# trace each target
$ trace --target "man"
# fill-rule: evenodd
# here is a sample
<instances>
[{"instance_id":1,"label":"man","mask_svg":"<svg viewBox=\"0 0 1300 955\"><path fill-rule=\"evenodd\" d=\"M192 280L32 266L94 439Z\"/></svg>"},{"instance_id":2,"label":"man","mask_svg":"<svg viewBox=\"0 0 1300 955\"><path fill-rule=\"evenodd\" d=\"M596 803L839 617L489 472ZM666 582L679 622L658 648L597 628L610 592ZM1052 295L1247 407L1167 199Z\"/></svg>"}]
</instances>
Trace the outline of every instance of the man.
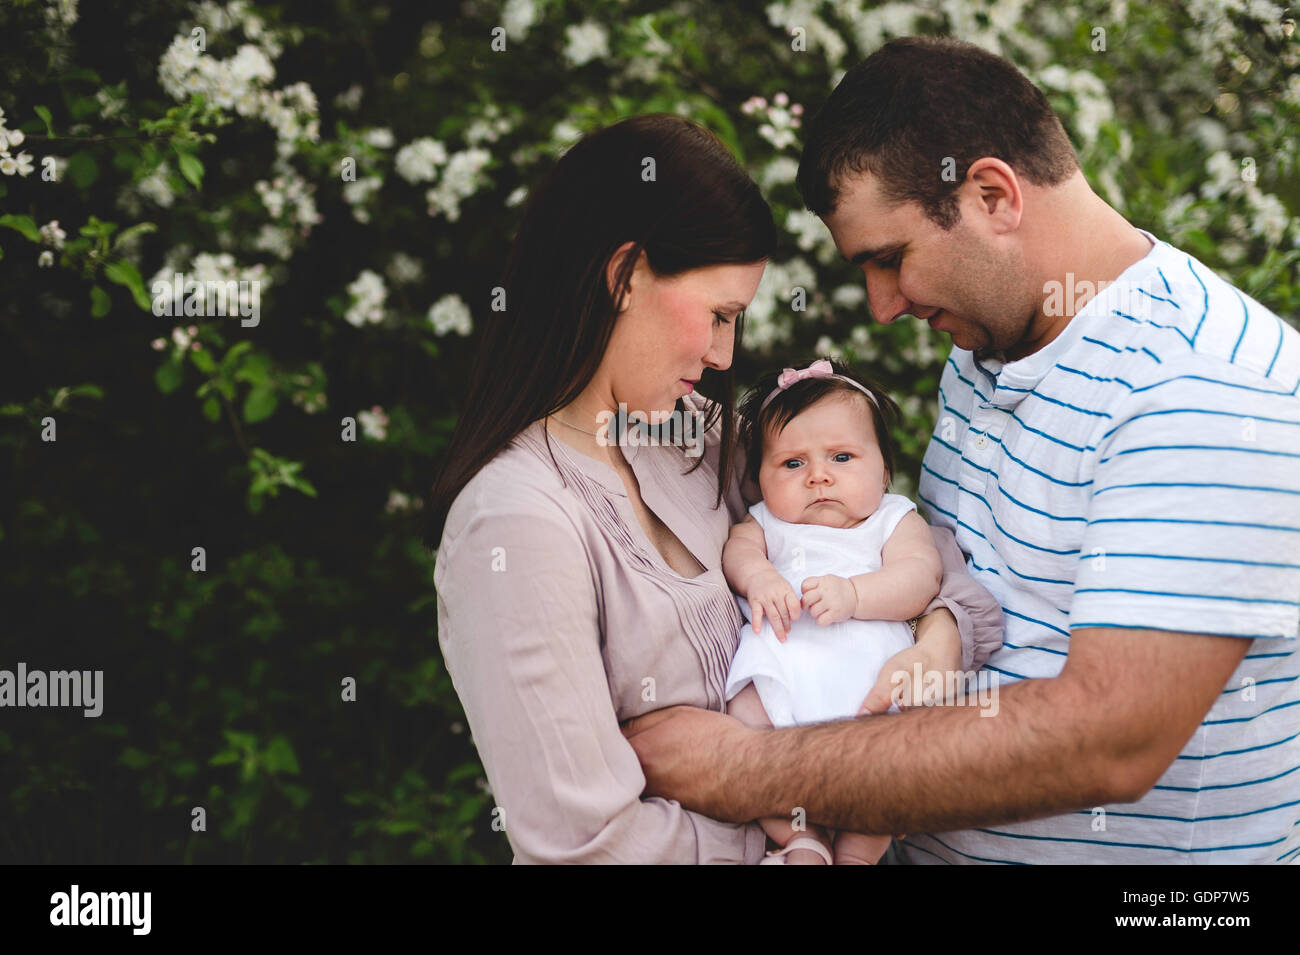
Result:
<instances>
[{"instance_id":1,"label":"man","mask_svg":"<svg viewBox=\"0 0 1300 955\"><path fill-rule=\"evenodd\" d=\"M805 810L807 821L869 833L910 833L895 849L903 862L1289 863L1300 854L1300 334L1193 258L1131 225L1092 192L1045 97L1006 60L958 40L908 38L890 42L846 75L810 129L797 180L806 202L827 224L843 256L863 269L872 313L883 324L908 314L951 336L954 346L941 381L939 419L923 463L919 496L932 522L953 529L971 570L1005 607L1006 641L984 667L997 681L997 715L986 719L976 706L913 707L900 714L761 732L718 714L684 707L658 711L624 728L647 770L647 790L712 816L736 821Z\"/></svg>"}]
</instances>

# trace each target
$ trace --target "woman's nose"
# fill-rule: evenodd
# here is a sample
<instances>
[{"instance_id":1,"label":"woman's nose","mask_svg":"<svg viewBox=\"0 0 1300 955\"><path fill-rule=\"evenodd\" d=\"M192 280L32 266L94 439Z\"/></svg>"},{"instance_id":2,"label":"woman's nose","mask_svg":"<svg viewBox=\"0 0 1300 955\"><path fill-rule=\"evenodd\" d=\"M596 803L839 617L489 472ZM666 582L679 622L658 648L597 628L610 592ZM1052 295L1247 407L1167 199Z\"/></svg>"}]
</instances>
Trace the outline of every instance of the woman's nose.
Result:
<instances>
[{"instance_id":1,"label":"woman's nose","mask_svg":"<svg viewBox=\"0 0 1300 955\"><path fill-rule=\"evenodd\" d=\"M724 371L731 366L734 346L734 323L722 328L715 334L710 348L703 359L705 365L716 370Z\"/></svg>"}]
</instances>

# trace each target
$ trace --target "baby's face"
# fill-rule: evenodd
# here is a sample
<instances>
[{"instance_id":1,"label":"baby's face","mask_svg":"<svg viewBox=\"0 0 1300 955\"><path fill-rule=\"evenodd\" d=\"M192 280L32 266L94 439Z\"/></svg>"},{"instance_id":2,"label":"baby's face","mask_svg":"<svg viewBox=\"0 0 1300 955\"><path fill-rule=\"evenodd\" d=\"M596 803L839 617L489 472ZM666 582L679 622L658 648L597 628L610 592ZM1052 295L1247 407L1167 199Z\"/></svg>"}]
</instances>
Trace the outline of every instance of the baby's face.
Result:
<instances>
[{"instance_id":1,"label":"baby's face","mask_svg":"<svg viewBox=\"0 0 1300 955\"><path fill-rule=\"evenodd\" d=\"M876 511L884 494L888 479L866 398L837 392L816 402L787 423L779 435L767 434L759 474L759 482L765 504L773 515L786 522L845 528L855 527Z\"/></svg>"}]
</instances>

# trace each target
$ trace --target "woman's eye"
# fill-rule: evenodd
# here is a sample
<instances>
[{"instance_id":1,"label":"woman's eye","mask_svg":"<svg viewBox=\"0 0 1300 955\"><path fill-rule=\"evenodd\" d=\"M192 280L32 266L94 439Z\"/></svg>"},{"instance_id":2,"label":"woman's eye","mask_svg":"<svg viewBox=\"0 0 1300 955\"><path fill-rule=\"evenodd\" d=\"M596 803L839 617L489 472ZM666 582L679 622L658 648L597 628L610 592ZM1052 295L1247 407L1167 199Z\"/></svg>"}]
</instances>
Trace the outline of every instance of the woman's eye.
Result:
<instances>
[{"instance_id":1,"label":"woman's eye","mask_svg":"<svg viewBox=\"0 0 1300 955\"><path fill-rule=\"evenodd\" d=\"M731 320L724 317L720 312L714 311L713 314L718 321L723 324L730 324Z\"/></svg>"}]
</instances>

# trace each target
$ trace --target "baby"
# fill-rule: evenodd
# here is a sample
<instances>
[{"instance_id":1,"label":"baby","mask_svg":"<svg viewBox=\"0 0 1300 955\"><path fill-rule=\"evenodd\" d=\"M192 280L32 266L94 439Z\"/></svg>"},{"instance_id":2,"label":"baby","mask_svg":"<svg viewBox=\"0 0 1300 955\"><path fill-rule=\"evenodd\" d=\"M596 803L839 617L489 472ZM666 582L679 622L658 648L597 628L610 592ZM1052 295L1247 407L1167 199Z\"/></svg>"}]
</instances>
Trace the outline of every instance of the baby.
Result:
<instances>
[{"instance_id":1,"label":"baby","mask_svg":"<svg viewBox=\"0 0 1300 955\"><path fill-rule=\"evenodd\" d=\"M899 419L899 409L886 393L822 359L799 371L787 368L774 380L767 374L740 407L750 475L764 496L731 531L723 552L723 570L747 620L727 678L728 712L750 726L770 727L857 717L885 662L915 642L908 621L922 613L941 588L942 562L927 525L908 498L887 492L894 462L890 425ZM888 847L890 836L840 832L834 837L812 825L798 839L790 818L774 817L759 821L782 850L768 854L763 864L875 864Z\"/></svg>"}]
</instances>

